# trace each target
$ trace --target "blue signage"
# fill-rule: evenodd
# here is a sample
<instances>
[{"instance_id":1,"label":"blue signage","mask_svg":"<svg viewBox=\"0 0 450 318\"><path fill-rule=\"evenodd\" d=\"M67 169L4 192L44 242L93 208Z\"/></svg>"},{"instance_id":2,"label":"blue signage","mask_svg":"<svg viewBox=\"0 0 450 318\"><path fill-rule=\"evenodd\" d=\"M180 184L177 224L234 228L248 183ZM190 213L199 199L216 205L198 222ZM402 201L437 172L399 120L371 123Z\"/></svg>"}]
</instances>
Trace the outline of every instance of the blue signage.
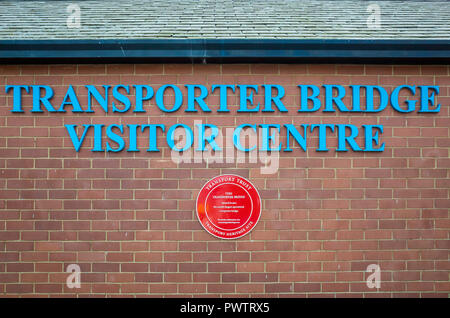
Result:
<instances>
[{"instance_id":1,"label":"blue signage","mask_svg":"<svg viewBox=\"0 0 450 318\"><path fill-rule=\"evenodd\" d=\"M289 110L283 102L286 92L282 85L213 85L209 88L203 85L184 85L183 89L187 94L183 95L182 88L173 84L166 84L156 90L148 85L104 85L100 87L85 85L87 92L87 103L83 106L73 86L69 85L61 104L55 105L52 101L55 91L48 85L8 85L4 88L7 94L12 92L13 102L11 112L19 114L27 111L34 114L45 113L63 113L67 112L89 114L99 111L106 113L147 113L144 101L152 101L162 113L174 113L184 107L184 113L202 113L210 115L214 111L221 115L231 113L228 96L234 93L238 98L236 115L261 113L268 114L279 112L288 115ZM348 113L379 113L389 107L399 113L435 113L440 111L440 104L435 105L435 99L439 92L439 86L421 86L401 85L394 88L390 92L381 86L371 85L350 85L347 89L341 85L298 85L299 103L295 113L333 112ZM192 147L196 138L199 143L194 151L205 151L208 145L213 151L223 151L215 141L219 133L218 126L211 124L198 124L193 128L180 122L167 128L164 124L115 124L105 125L101 124L65 125L75 151L80 151L88 133L93 132L94 141L91 152L119 152L123 150L130 152L138 152L137 139L141 134L148 138L148 146L144 151L159 152L157 141L160 134L166 133L166 143L172 150L180 152L185 151ZM383 126L378 124L357 126L352 124L302 124L297 127L291 124L242 124L234 128L233 137L234 147L240 151L249 152L257 148L256 144L246 148L240 141L242 130L250 130L261 135L262 139L258 150L292 152L291 139L305 152L307 149L308 135L317 131L319 139L316 151L329 151L327 139L333 136L337 137L337 152L353 151L364 152L379 152L385 150L385 143L380 141L380 136L383 132ZM176 129L182 129L186 138L183 148L177 145L174 136ZM219 105L213 109L207 102L208 95L216 93L219 97ZM22 99L23 95L32 95L32 105L23 105ZM255 97L261 93L264 103L255 103ZM285 142L276 140L276 134L285 134ZM363 139L359 143L355 140L358 136ZM366 101L361 104L362 96ZM169 103L166 95L171 97ZM412 96L411 100L404 96ZM106 136L105 147L103 141ZM95 106L94 101L100 106Z\"/></svg>"}]
</instances>

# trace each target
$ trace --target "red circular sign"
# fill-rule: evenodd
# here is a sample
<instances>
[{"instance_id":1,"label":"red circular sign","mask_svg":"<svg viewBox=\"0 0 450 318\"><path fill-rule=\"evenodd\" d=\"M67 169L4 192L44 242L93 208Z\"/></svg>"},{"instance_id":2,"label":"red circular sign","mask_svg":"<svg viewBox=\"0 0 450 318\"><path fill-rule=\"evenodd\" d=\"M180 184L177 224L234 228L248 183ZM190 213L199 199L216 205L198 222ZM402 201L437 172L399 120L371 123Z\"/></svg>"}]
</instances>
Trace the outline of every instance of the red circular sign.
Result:
<instances>
[{"instance_id":1,"label":"red circular sign","mask_svg":"<svg viewBox=\"0 0 450 318\"><path fill-rule=\"evenodd\" d=\"M197 216L200 222L207 232L219 238L226 239L235 239L243 236L250 232L257 223L261 214L261 200L258 192L254 186L246 179L235 175L222 175L214 178L206 183L200 191L198 195L196 204L197 210Z\"/></svg>"}]
</instances>

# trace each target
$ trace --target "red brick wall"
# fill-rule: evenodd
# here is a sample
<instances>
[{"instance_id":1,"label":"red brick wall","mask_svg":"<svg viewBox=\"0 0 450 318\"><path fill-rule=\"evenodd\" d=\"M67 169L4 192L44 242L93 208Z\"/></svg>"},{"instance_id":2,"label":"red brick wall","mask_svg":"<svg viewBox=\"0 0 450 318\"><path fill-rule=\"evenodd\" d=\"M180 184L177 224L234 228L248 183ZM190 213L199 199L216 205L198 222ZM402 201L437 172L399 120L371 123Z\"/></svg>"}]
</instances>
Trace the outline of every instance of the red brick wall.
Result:
<instances>
[{"instance_id":1,"label":"red brick wall","mask_svg":"<svg viewBox=\"0 0 450 318\"><path fill-rule=\"evenodd\" d=\"M173 65L0 65L0 295L43 296L65 295L76 296L148 295L283 296L449 296L449 228L450 75L448 66L325 65ZM386 151L378 153L300 151L297 147L292 153L280 153L280 170L272 175L262 175L258 164L173 164L167 146L159 153L94 153L86 146L77 154L63 125L93 123L112 124L184 123L190 126L195 118L224 127L233 127L243 123L340 123L385 125L381 140L386 143ZM62 100L68 85L78 86L81 95L85 85L148 84L156 87L168 84L282 84L288 94L283 100L290 110L289 115L277 113L230 114L187 114L182 111L162 115L152 100L147 106L148 114L106 114L98 107L95 114L29 114L31 98L24 98L25 114L11 114L12 94L5 95L5 84L51 85L55 92L55 103ZM398 113L389 108L378 114L296 113L299 104L297 84L379 85L389 89L398 85L440 85L438 100L442 111L434 114ZM225 172L245 176L259 189L263 204L262 217L253 231L241 239L229 241L220 240L205 232L195 217L195 201L198 191L208 179ZM65 268L70 264L79 264L82 270L81 289L67 289ZM366 287L366 266L377 263L381 268L382 287L378 290ZM309 148L317 144L317 132L309 139ZM209 97L211 109L219 103L216 97ZM230 104L237 100L230 96Z\"/></svg>"}]
</instances>

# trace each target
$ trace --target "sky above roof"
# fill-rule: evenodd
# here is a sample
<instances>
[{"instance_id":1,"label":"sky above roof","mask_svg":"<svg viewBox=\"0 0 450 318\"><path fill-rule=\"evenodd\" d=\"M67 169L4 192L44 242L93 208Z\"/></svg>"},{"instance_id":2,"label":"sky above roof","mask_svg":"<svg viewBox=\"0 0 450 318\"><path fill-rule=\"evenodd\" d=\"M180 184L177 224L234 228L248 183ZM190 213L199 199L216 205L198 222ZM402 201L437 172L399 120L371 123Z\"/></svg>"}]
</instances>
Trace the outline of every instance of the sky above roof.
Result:
<instances>
[{"instance_id":1,"label":"sky above roof","mask_svg":"<svg viewBox=\"0 0 450 318\"><path fill-rule=\"evenodd\" d=\"M0 40L89 39L279 39L450 39L450 1L369 1L355 0L351 1L313 0L268 0L187 0L183 1L165 0L144 1L140 0L113 1L0 1Z\"/></svg>"}]
</instances>

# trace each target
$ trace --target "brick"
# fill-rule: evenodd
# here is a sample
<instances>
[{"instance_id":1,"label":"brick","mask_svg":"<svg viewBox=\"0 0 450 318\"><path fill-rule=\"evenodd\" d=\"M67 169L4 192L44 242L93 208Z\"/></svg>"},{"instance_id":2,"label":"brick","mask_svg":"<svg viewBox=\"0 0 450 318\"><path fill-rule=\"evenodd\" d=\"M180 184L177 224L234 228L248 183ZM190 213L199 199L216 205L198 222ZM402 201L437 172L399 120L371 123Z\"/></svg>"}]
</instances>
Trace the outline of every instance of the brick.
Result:
<instances>
[{"instance_id":1,"label":"brick","mask_svg":"<svg viewBox=\"0 0 450 318\"><path fill-rule=\"evenodd\" d=\"M156 107L154 99L144 102L146 113L105 114L97 102L94 106L95 114L77 114L70 111L57 116L16 114L7 111L13 97L0 90L1 116L0 123L0 292L8 296L144 296L219 296L256 297L265 295L307 297L446 297L448 293L449 166L449 71L447 65L235 64L95 64L88 65L54 64L48 65L0 65L0 86L7 83L51 85L55 91L54 102L60 102L67 85L74 85L83 106L87 100L85 84L150 84L155 88L168 83L176 83L186 93L185 84L280 84L287 90L283 101L290 114L273 113L235 114L240 99L237 93L228 92L230 113L215 113L220 101L217 91L208 97L207 103L213 112L209 114L176 112L167 116ZM272 174L261 173L261 162L223 163L173 163L163 132L158 139L159 153L147 152L148 140L145 133L137 132L140 152L98 153L89 151L94 137L90 131L80 152L75 152L63 124L137 124L162 123L168 126L178 123L193 125L195 120L223 127L233 127L244 123L289 124L383 124L385 129L381 137L387 148L380 153L334 152L337 145L336 131L327 138L328 152L315 152L318 141L317 130L309 134L307 153L293 145L293 152L280 152L279 170ZM426 115L414 112L403 115L388 108L376 114L349 114L316 112L301 116L297 113L299 102L297 84L342 84L348 93L350 85L383 85L390 94L394 85L440 85L440 112ZM196 219L195 200L199 190L210 178L223 173L239 174L250 179L261 195L263 211L257 227L248 235L238 240L220 240L206 233ZM64 270L71 263L80 263L87 286L78 291L67 289L64 283L67 275ZM382 267L383 291L369 290L365 284L366 268L373 262ZM253 101L264 104L262 87ZM30 105L32 96L23 96L23 105ZM359 135L356 140L361 145L365 142ZM173 102L173 96L166 96L167 102ZM402 91L402 98L409 97L409 93ZM343 101L351 105L347 95Z\"/></svg>"},{"instance_id":2,"label":"brick","mask_svg":"<svg viewBox=\"0 0 450 318\"><path fill-rule=\"evenodd\" d=\"M291 283L269 283L265 284L265 292L268 293L287 293L291 292L293 288Z\"/></svg>"},{"instance_id":3,"label":"brick","mask_svg":"<svg viewBox=\"0 0 450 318\"><path fill-rule=\"evenodd\" d=\"M207 267L205 263L182 263L180 264L179 265L179 271L182 272L205 272Z\"/></svg>"},{"instance_id":4,"label":"brick","mask_svg":"<svg viewBox=\"0 0 450 318\"><path fill-rule=\"evenodd\" d=\"M249 282L249 274L243 273L234 273L230 274L224 273L226 274L222 274L222 282L227 283L236 283Z\"/></svg>"}]
</instances>

